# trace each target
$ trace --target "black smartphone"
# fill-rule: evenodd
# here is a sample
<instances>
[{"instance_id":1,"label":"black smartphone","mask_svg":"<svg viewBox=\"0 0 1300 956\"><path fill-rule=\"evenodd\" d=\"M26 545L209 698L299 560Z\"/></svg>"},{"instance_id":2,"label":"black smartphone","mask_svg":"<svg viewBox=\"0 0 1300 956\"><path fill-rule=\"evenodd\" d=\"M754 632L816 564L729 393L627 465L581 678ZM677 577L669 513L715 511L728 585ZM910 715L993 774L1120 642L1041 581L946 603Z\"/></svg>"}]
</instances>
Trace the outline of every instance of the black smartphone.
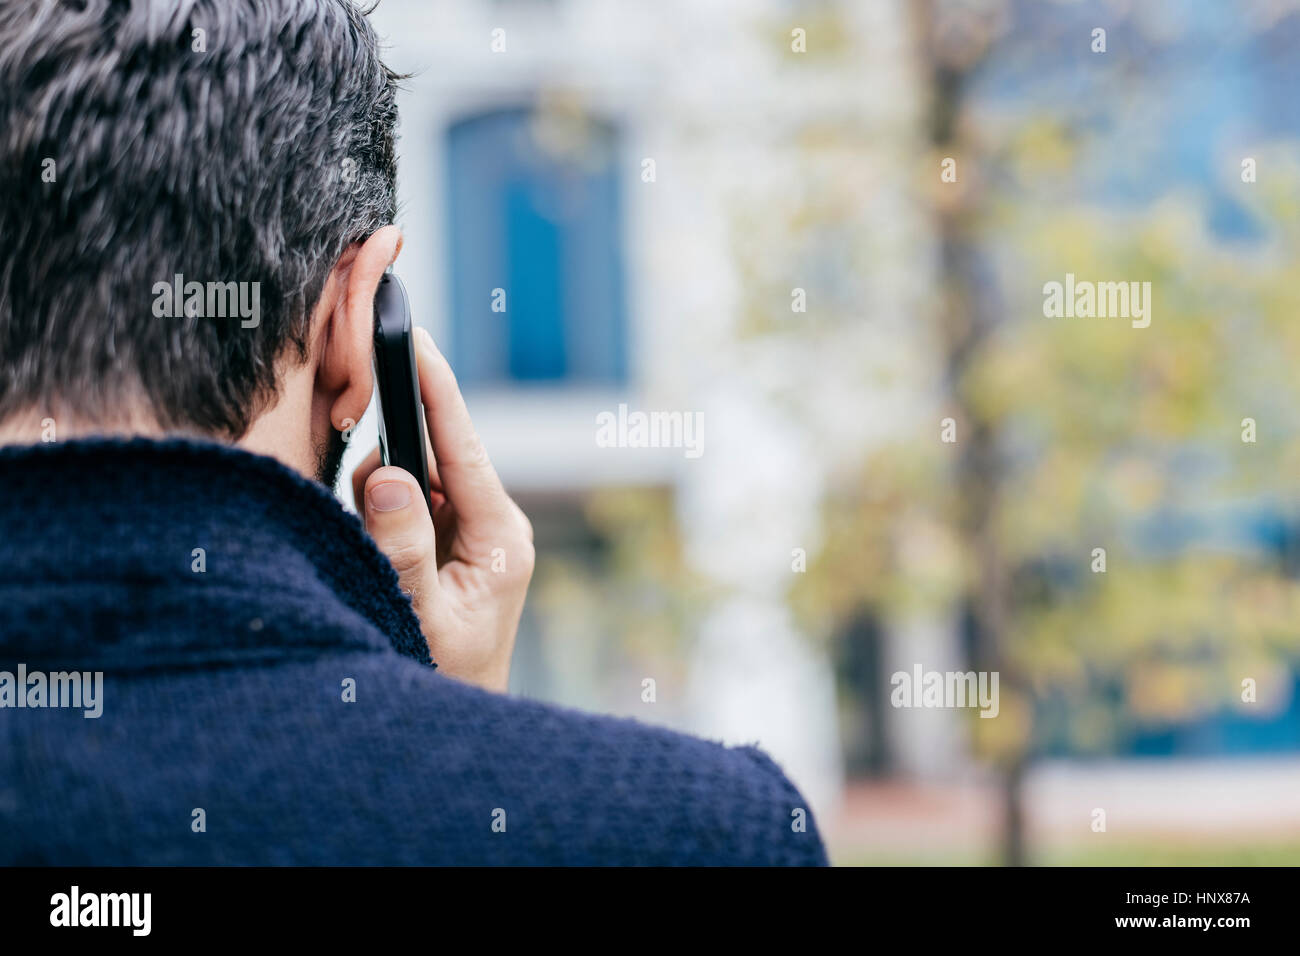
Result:
<instances>
[{"instance_id":1,"label":"black smartphone","mask_svg":"<svg viewBox=\"0 0 1300 956\"><path fill-rule=\"evenodd\" d=\"M419 483L427 503L429 499L429 476L426 449L426 418L420 395L413 339L413 329L408 297L404 285L389 271L382 276L374 300L374 363L379 399L378 430L382 462L408 471Z\"/></svg>"}]
</instances>

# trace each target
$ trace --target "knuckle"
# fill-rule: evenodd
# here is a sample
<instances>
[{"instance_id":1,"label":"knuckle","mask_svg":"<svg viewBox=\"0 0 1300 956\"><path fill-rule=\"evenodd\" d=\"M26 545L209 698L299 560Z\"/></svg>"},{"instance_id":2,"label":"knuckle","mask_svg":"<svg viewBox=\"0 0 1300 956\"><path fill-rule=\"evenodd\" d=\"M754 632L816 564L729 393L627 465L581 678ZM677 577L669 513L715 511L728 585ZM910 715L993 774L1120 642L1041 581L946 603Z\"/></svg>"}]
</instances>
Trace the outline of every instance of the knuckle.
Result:
<instances>
[{"instance_id":1,"label":"knuckle","mask_svg":"<svg viewBox=\"0 0 1300 956\"><path fill-rule=\"evenodd\" d=\"M477 469L491 468L491 462L485 445L478 436L474 435L468 442L464 455L464 459L467 465Z\"/></svg>"},{"instance_id":2,"label":"knuckle","mask_svg":"<svg viewBox=\"0 0 1300 956\"><path fill-rule=\"evenodd\" d=\"M520 577L526 580L530 579L535 566L536 558L536 551L531 538L521 543L518 549L518 559L516 563Z\"/></svg>"},{"instance_id":3,"label":"knuckle","mask_svg":"<svg viewBox=\"0 0 1300 956\"><path fill-rule=\"evenodd\" d=\"M382 549L399 575L410 571L424 564L431 558L433 551L433 542L423 536L398 538L384 543Z\"/></svg>"},{"instance_id":4,"label":"knuckle","mask_svg":"<svg viewBox=\"0 0 1300 956\"><path fill-rule=\"evenodd\" d=\"M503 585L508 591L518 583L530 581L535 565L535 549L531 541L522 538L518 540L511 540L508 545L498 545L492 549L489 557L492 574L488 575L488 580L496 582L490 585L495 590L500 590Z\"/></svg>"},{"instance_id":5,"label":"knuckle","mask_svg":"<svg viewBox=\"0 0 1300 956\"><path fill-rule=\"evenodd\" d=\"M512 501L516 513L524 536L531 546L535 540L534 529L532 522L522 510Z\"/></svg>"}]
</instances>

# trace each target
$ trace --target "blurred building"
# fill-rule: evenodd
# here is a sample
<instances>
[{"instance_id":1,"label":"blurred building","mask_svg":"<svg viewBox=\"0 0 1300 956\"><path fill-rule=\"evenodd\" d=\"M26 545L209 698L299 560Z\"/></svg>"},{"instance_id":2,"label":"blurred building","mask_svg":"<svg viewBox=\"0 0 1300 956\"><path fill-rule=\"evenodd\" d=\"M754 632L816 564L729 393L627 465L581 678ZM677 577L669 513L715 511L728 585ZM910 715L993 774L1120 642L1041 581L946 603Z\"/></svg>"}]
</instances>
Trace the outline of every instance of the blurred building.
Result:
<instances>
[{"instance_id":1,"label":"blurred building","mask_svg":"<svg viewBox=\"0 0 1300 956\"><path fill-rule=\"evenodd\" d=\"M894 4L606 3L595 0L448 1L384 0L373 17L395 70L412 73L401 101L401 273L418 318L448 353L494 463L538 529L538 569L511 682L517 692L662 723L736 743L757 741L774 755L822 811L834 806L843 776L834 683L825 634L796 626L785 599L802 564L818 554L824 486L875 443L933 414L915 312L930 273L928 237L908 189L916 139L904 11ZM675 448L599 447L596 416L620 407L682 414L702 425L702 455ZM627 529L667 545L668 554L643 559ZM370 448L374 425L366 421L353 447Z\"/></svg>"},{"instance_id":2,"label":"blurred building","mask_svg":"<svg viewBox=\"0 0 1300 956\"><path fill-rule=\"evenodd\" d=\"M945 291L933 216L945 201L928 127L932 76L918 59L916 3L873 1L384 0L372 18L402 73L399 216L407 241L398 264L417 316L451 359L496 467L537 528L538 562L511 678L514 692L767 748L829 820L846 776L890 779L849 795L845 820L898 853L994 839L1001 810L977 757L969 712L888 706L891 673L973 669L979 657L949 516L932 503L953 477L938 431L954 400L936 321ZM1204 214L1206 240L1246 253L1270 231L1236 187L1239 144L1284 142L1295 130L1293 2L1252 1L1243 15L1220 4L958 0L934 5L966 33L976 25L996 41L991 55L966 77L961 190L977 190L991 215L972 245L982 279L979 308L1005 325L1035 326L1017 294L1042 280L1016 273L1035 224L1072 207L1116 223L1139 224L1170 197ZM1104 791L1130 822L1155 819L1178 795L1209 793L1225 764L1167 760L1293 753L1300 710L1300 670L1282 661L1267 675L1269 708L1193 707L1194 717L1142 716L1125 699L1129 673L1096 673L1083 696L1115 732L1105 747L1078 748L1079 701L1051 694L1035 703L1036 757L1054 758L1027 783L1028 817L1068 834ZM1149 566L1192 547L1294 567L1298 522L1258 498L1208 501L1189 485L1184 509L1165 508L1128 520L1115 544ZM1016 600L1062 601L1086 588L1086 570L1072 549L1021 556L1010 568ZM698 426L693 447L605 447L597 416L662 412ZM1294 774L1263 762L1232 764L1237 779L1294 791ZM883 561L908 595L875 593L869 577ZM1087 40L1098 26L1109 29L1109 59L1098 60ZM857 542L865 518L888 526L887 539ZM849 500L850 540L836 539L836 507ZM370 415L355 440L352 461L375 443ZM883 462L894 483L863 479ZM1195 480L1194 469L1170 467L1174 482ZM988 724L1030 724L1025 711ZM1104 766L1079 762L1105 754L1122 759ZM1079 517L1051 514L1054 528Z\"/></svg>"}]
</instances>

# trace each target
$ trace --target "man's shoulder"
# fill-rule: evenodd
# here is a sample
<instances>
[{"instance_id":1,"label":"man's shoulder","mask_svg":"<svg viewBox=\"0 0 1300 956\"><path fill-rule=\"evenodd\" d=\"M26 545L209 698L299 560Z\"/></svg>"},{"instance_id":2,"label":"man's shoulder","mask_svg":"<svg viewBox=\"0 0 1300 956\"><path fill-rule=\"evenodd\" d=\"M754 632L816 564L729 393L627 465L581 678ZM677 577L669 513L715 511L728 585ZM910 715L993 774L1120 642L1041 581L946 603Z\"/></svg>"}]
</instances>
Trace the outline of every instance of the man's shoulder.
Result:
<instances>
[{"instance_id":1,"label":"man's shoulder","mask_svg":"<svg viewBox=\"0 0 1300 956\"><path fill-rule=\"evenodd\" d=\"M639 834L633 855L648 863L824 864L827 860L808 802L775 762L756 745L730 746L629 718L598 715L535 700L485 691L403 661L393 675L402 710L420 713L448 751L469 743L478 757L474 776L491 792L517 796L523 817L569 841L584 834L599 845L613 834Z\"/></svg>"}]
</instances>

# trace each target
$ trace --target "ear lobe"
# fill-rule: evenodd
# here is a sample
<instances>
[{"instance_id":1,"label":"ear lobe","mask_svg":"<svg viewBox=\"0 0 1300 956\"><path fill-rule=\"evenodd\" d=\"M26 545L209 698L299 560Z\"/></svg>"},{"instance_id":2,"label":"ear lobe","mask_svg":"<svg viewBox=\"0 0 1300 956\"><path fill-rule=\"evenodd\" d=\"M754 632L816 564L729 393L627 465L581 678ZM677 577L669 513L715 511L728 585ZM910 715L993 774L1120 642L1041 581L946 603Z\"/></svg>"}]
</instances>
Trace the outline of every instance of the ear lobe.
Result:
<instances>
[{"instance_id":1,"label":"ear lobe","mask_svg":"<svg viewBox=\"0 0 1300 956\"><path fill-rule=\"evenodd\" d=\"M343 286L330 319L330 328L318 373L318 386L335 396L331 402L330 420L336 430L343 431L357 423L364 413L372 396L373 302L381 277L400 251L402 239L400 229L390 224L379 229L358 246L352 246L339 263L334 274Z\"/></svg>"}]
</instances>

